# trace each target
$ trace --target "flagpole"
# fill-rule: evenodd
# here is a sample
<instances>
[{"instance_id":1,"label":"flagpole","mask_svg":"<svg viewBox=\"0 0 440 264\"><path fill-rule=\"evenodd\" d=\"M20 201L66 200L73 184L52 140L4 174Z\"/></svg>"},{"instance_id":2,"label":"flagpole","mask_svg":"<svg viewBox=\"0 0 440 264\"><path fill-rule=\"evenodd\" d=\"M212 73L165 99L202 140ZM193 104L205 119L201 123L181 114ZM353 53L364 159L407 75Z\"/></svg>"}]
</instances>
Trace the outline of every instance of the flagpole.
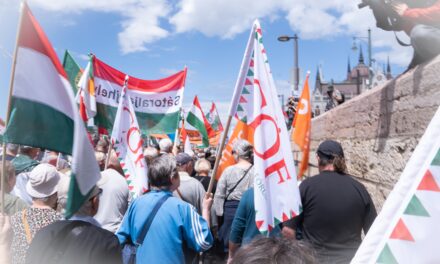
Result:
<instances>
[{"instance_id":1,"label":"flagpole","mask_svg":"<svg viewBox=\"0 0 440 264\"><path fill-rule=\"evenodd\" d=\"M20 14L18 28L16 36L16 40L12 62L11 74L10 81L8 99L6 116L5 123L5 129L7 127L9 120L10 112L13 87L15 73L19 39L21 26L22 26L23 12L24 6L26 2L22 0L20 8ZM2 149L2 167L1 180L0 178L1 184L0 198L1 208L1 213L4 214L5 212L4 198L5 194L5 187L6 181L5 183L6 165L6 148L7 144L3 138Z\"/></svg>"},{"instance_id":2,"label":"flagpole","mask_svg":"<svg viewBox=\"0 0 440 264\"><path fill-rule=\"evenodd\" d=\"M232 119L232 115L229 115L228 118L225 129L222 136L219 148L217 151L216 158L213 170L209 184L208 188L206 193L208 194L211 193L213 188L215 177L216 174L219 166L222 154L222 152L224 148L226 139L230 126Z\"/></svg>"},{"instance_id":3,"label":"flagpole","mask_svg":"<svg viewBox=\"0 0 440 264\"><path fill-rule=\"evenodd\" d=\"M106 170L108 167L109 163L113 148L113 145L110 139L110 143L109 145L107 154L105 164L104 170Z\"/></svg>"},{"instance_id":4,"label":"flagpole","mask_svg":"<svg viewBox=\"0 0 440 264\"><path fill-rule=\"evenodd\" d=\"M61 153L59 152L57 156L56 165L56 169L59 170L59 165L61 157Z\"/></svg>"},{"instance_id":5,"label":"flagpole","mask_svg":"<svg viewBox=\"0 0 440 264\"><path fill-rule=\"evenodd\" d=\"M255 23L250 33L245 52L241 65L238 78L236 83L229 110L228 118L225 129L224 129L219 149L218 149L212 175L210 181L206 194L208 195L212 191L216 174L219 166L225 144L226 138L229 130L233 115L234 115L237 107L244 82L244 77L247 71L248 65L252 52L252 47L254 38L255 28Z\"/></svg>"}]
</instances>

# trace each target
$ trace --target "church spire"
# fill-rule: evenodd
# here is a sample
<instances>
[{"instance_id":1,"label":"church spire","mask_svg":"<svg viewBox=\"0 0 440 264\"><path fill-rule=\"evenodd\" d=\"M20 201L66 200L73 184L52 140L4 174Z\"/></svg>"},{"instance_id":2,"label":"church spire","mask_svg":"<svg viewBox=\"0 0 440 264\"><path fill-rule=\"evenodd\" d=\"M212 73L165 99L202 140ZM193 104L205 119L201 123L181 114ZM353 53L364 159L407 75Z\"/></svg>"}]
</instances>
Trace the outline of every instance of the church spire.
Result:
<instances>
[{"instance_id":1,"label":"church spire","mask_svg":"<svg viewBox=\"0 0 440 264\"><path fill-rule=\"evenodd\" d=\"M347 68L347 73L351 73L351 71L350 58L348 55Z\"/></svg>"},{"instance_id":2,"label":"church spire","mask_svg":"<svg viewBox=\"0 0 440 264\"><path fill-rule=\"evenodd\" d=\"M359 61L359 64L364 64L364 58L363 54L362 45L360 45Z\"/></svg>"},{"instance_id":3,"label":"church spire","mask_svg":"<svg viewBox=\"0 0 440 264\"><path fill-rule=\"evenodd\" d=\"M387 62L387 75L388 73L391 74L391 68L389 58L389 57L388 55Z\"/></svg>"},{"instance_id":4,"label":"church spire","mask_svg":"<svg viewBox=\"0 0 440 264\"><path fill-rule=\"evenodd\" d=\"M387 62L387 67L386 76L387 80L389 80L393 78L392 74L391 73L391 68L389 59L389 55L388 57Z\"/></svg>"}]
</instances>

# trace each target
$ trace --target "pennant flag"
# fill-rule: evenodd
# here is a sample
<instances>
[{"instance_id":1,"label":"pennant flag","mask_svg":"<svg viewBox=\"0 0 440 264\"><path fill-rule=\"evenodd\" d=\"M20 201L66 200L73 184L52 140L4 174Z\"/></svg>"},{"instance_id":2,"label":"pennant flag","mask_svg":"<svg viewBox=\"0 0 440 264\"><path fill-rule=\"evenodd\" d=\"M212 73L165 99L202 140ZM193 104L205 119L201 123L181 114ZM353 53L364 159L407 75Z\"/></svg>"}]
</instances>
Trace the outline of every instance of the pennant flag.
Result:
<instances>
[{"instance_id":1,"label":"pennant flag","mask_svg":"<svg viewBox=\"0 0 440 264\"><path fill-rule=\"evenodd\" d=\"M83 71L79 65L76 62L70 53L66 49L64 56L63 63L63 67L67 75L72 88L75 95L77 94L77 86L82 75Z\"/></svg>"},{"instance_id":2,"label":"pennant flag","mask_svg":"<svg viewBox=\"0 0 440 264\"><path fill-rule=\"evenodd\" d=\"M129 94L138 120L140 129L143 135L175 133L178 127L182 102L187 69L185 69L175 74L165 78L157 80L144 80L129 76L127 94ZM126 74L104 63L95 56L91 56L91 60L84 72L82 78L86 79L93 80L94 84L93 94L96 99L96 113L95 122L101 131L106 130L111 134L113 127L116 114Z\"/></svg>"},{"instance_id":3,"label":"pennant flag","mask_svg":"<svg viewBox=\"0 0 440 264\"><path fill-rule=\"evenodd\" d=\"M238 139L244 139L248 141L253 145L253 135L249 126L241 120L237 120L237 123L230 137L228 142L223 151L216 175L216 179L219 180L224 170L228 167L236 163L232 154L232 150L234 142Z\"/></svg>"},{"instance_id":4,"label":"pennant flag","mask_svg":"<svg viewBox=\"0 0 440 264\"><path fill-rule=\"evenodd\" d=\"M77 101L79 105L81 117L85 121L95 116L97 112L96 98L95 93L94 73L93 68L93 60L94 56L90 54L90 59L78 83L78 87L79 91L77 95Z\"/></svg>"},{"instance_id":5,"label":"pennant flag","mask_svg":"<svg viewBox=\"0 0 440 264\"><path fill-rule=\"evenodd\" d=\"M135 198L141 195L148 190L147 165L144 157L142 148L143 144L141 134L136 116L130 96L127 92L126 84L128 81L128 75L125 84L123 87L118 109L116 114L114 126L111 137L111 141L114 147L122 168L132 197Z\"/></svg>"},{"instance_id":6,"label":"pennant flag","mask_svg":"<svg viewBox=\"0 0 440 264\"><path fill-rule=\"evenodd\" d=\"M72 170L66 210L66 218L70 217L80 208L90 192L100 178L100 174L92 146L88 139L86 130L78 112L71 86L66 73L58 59L54 50L40 26L25 3L22 5L21 26L19 30L15 73L13 77L13 87L9 120L4 136L5 142L44 148L72 155Z\"/></svg>"},{"instance_id":7,"label":"pennant flag","mask_svg":"<svg viewBox=\"0 0 440 264\"><path fill-rule=\"evenodd\" d=\"M224 130L215 104L213 101L210 110L206 115L206 117L209 123L215 132L220 131L220 132Z\"/></svg>"},{"instance_id":8,"label":"pennant flag","mask_svg":"<svg viewBox=\"0 0 440 264\"><path fill-rule=\"evenodd\" d=\"M191 147L190 139L187 133L185 128L183 126L180 132L184 148L184 153L186 153L191 156L193 156L195 155Z\"/></svg>"},{"instance_id":9,"label":"pennant flag","mask_svg":"<svg viewBox=\"0 0 440 264\"><path fill-rule=\"evenodd\" d=\"M235 89L230 110L230 115L236 114L241 120L246 122L252 131L254 147L254 166L255 176L254 181L255 191L254 189L256 217L255 221L260 232L265 233L270 232L275 225L300 213L301 202L290 143L275 85L268 62L266 49L264 49L262 31L257 19L253 25Z\"/></svg>"},{"instance_id":10,"label":"pennant flag","mask_svg":"<svg viewBox=\"0 0 440 264\"><path fill-rule=\"evenodd\" d=\"M435 114L418 144L394 188L388 197L380 213L371 227L351 263L440 263L440 254L438 247L440 240L440 165L438 161L440 157L440 107Z\"/></svg>"},{"instance_id":11,"label":"pennant flag","mask_svg":"<svg viewBox=\"0 0 440 264\"><path fill-rule=\"evenodd\" d=\"M296 113L294 123L294 131L292 135L292 139L299 147L302 152L302 157L301 162L299 166L299 171L297 176L299 180L304 174L308 167L309 157L310 140L311 132L311 106L309 86L308 82L309 78L309 73L308 73L305 81L304 86L298 105L298 110Z\"/></svg>"},{"instance_id":12,"label":"pennant flag","mask_svg":"<svg viewBox=\"0 0 440 264\"><path fill-rule=\"evenodd\" d=\"M200 135L202 138L202 145L199 147L208 147L209 145L209 138L212 133L214 131L210 125L204 114L200 104L197 96L195 96L194 99L193 104L190 110L187 115L185 125L187 130L198 131Z\"/></svg>"}]
</instances>

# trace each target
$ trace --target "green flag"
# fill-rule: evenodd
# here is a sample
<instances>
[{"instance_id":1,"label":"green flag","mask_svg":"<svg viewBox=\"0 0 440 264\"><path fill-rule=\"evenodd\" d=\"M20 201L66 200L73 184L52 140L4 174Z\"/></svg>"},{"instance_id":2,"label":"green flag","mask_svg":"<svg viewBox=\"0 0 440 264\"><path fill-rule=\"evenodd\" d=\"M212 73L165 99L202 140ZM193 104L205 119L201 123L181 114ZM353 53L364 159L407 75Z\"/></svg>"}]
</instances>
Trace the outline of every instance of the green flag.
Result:
<instances>
[{"instance_id":1,"label":"green flag","mask_svg":"<svg viewBox=\"0 0 440 264\"><path fill-rule=\"evenodd\" d=\"M69 81L73 89L74 94L76 95L77 91L77 85L83 71L81 68L76 62L70 53L66 49L64 56L63 62L63 66L68 76Z\"/></svg>"}]
</instances>

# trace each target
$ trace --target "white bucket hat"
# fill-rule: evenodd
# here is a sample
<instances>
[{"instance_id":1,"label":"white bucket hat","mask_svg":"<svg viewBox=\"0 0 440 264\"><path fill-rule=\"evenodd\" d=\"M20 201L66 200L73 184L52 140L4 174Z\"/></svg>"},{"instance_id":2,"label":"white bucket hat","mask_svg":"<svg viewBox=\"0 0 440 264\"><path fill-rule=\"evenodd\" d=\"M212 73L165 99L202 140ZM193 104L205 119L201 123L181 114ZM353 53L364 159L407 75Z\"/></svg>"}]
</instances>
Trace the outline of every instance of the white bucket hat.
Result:
<instances>
[{"instance_id":1,"label":"white bucket hat","mask_svg":"<svg viewBox=\"0 0 440 264\"><path fill-rule=\"evenodd\" d=\"M48 197L57 192L57 186L60 179L59 173L53 165L47 164L40 164L33 169L30 174L29 179L26 186L26 190L31 197L38 198L44 198Z\"/></svg>"}]
</instances>

